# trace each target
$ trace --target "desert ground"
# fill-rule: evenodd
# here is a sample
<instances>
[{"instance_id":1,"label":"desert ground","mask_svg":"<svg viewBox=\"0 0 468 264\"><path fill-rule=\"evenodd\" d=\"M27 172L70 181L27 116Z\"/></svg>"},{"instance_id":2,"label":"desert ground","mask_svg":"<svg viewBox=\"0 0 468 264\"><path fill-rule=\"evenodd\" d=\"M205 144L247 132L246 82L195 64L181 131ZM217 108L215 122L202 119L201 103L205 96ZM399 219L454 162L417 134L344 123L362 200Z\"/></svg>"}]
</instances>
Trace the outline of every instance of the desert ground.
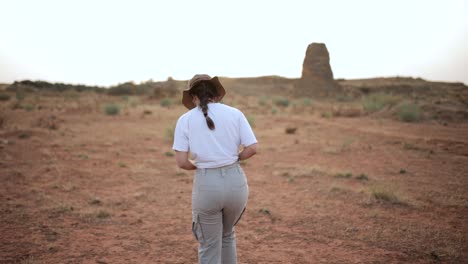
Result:
<instances>
[{"instance_id":1,"label":"desert ground","mask_svg":"<svg viewBox=\"0 0 468 264\"><path fill-rule=\"evenodd\" d=\"M259 154L242 164L248 178L250 193L247 209L236 229L239 263L468 263L468 122L426 118L417 122L404 122L384 114L366 114L358 110L340 114L339 102L316 99L288 99L288 103L277 101L270 95L245 95L228 91L224 103L237 107L248 117L259 142ZM177 169L172 148L172 133L177 118L186 111L177 98L151 99L140 96L112 96L90 92L76 93L32 94L23 99L23 107L17 105L14 98L1 102L0 149L0 263L197 263L197 244L191 232L191 193L193 173ZM106 108L109 104L118 105L119 113L113 113ZM342 104L356 106L356 102Z\"/></svg>"}]
</instances>

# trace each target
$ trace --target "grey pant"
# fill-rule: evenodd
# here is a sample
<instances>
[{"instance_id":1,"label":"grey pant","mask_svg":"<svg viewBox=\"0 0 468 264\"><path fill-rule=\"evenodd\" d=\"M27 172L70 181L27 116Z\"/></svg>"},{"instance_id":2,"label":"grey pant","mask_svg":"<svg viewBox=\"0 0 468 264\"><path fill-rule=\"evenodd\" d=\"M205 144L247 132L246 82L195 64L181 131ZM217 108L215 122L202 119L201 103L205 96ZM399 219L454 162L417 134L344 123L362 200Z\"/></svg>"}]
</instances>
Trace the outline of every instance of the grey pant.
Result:
<instances>
[{"instance_id":1,"label":"grey pant","mask_svg":"<svg viewBox=\"0 0 468 264\"><path fill-rule=\"evenodd\" d=\"M238 162L234 164L218 168L210 169L197 169L194 180L192 195L192 216L193 220L192 227L193 234L199 243L198 252L198 259L199 263L227 264L232 263L237 263L235 235L234 225L238 222L244 211L247 203L249 190L246 177Z\"/></svg>"}]
</instances>

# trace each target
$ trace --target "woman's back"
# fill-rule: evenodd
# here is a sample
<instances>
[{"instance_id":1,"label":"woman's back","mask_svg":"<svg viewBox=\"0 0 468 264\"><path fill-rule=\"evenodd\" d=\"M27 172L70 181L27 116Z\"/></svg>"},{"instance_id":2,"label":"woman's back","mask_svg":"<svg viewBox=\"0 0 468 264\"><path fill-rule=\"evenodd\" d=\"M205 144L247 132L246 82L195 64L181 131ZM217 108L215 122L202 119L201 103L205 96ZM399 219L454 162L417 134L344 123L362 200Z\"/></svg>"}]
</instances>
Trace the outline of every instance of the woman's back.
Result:
<instances>
[{"instance_id":1,"label":"woman's back","mask_svg":"<svg viewBox=\"0 0 468 264\"><path fill-rule=\"evenodd\" d=\"M237 109L220 103L208 103L208 115L213 121L215 125L215 130L210 130L207 125L202 110L197 106L180 117L175 132L174 149L181 151L190 151L195 162L198 168L214 168L223 166L234 163L238 158L239 145L248 146L256 142L256 139L243 113Z\"/></svg>"}]
</instances>

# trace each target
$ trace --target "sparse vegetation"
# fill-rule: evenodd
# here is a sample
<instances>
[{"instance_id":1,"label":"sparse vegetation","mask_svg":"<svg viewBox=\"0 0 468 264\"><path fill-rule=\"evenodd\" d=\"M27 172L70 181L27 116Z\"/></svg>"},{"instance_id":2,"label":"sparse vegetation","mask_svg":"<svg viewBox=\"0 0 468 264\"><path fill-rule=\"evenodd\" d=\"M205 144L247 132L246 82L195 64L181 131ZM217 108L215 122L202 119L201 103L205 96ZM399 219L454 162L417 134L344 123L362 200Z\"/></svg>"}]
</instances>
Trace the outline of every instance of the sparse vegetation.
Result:
<instances>
[{"instance_id":1,"label":"sparse vegetation","mask_svg":"<svg viewBox=\"0 0 468 264\"><path fill-rule=\"evenodd\" d=\"M168 138L169 142L173 142L174 141L175 125L172 125L166 128L166 135L165 133L167 140Z\"/></svg>"},{"instance_id":2,"label":"sparse vegetation","mask_svg":"<svg viewBox=\"0 0 468 264\"><path fill-rule=\"evenodd\" d=\"M339 173L335 174L335 178L343 178L348 179L352 177L352 173L348 172L343 172L345 173Z\"/></svg>"},{"instance_id":3,"label":"sparse vegetation","mask_svg":"<svg viewBox=\"0 0 468 264\"><path fill-rule=\"evenodd\" d=\"M277 106L284 107L288 107L290 104L290 102L288 98L284 97L275 97L273 103Z\"/></svg>"},{"instance_id":4,"label":"sparse vegetation","mask_svg":"<svg viewBox=\"0 0 468 264\"><path fill-rule=\"evenodd\" d=\"M254 128L255 128L255 116L249 115L248 117L247 115L247 120L251 127Z\"/></svg>"},{"instance_id":5,"label":"sparse vegetation","mask_svg":"<svg viewBox=\"0 0 468 264\"><path fill-rule=\"evenodd\" d=\"M163 107L170 107L168 106L172 105L172 100L169 98L164 98L160 100L160 106Z\"/></svg>"},{"instance_id":6,"label":"sparse vegetation","mask_svg":"<svg viewBox=\"0 0 468 264\"><path fill-rule=\"evenodd\" d=\"M375 93L377 94L372 94L364 98L363 103L363 107L366 112L371 113L379 111L386 107L390 107L393 106L401 100L399 96L396 96L392 94L382 93Z\"/></svg>"},{"instance_id":7,"label":"sparse vegetation","mask_svg":"<svg viewBox=\"0 0 468 264\"><path fill-rule=\"evenodd\" d=\"M268 101L268 97L266 96L261 96L258 101L258 103L260 106L264 106L267 105Z\"/></svg>"},{"instance_id":8,"label":"sparse vegetation","mask_svg":"<svg viewBox=\"0 0 468 264\"><path fill-rule=\"evenodd\" d=\"M9 94L5 93L0 93L0 101L6 101L10 100L11 96Z\"/></svg>"},{"instance_id":9,"label":"sparse vegetation","mask_svg":"<svg viewBox=\"0 0 468 264\"><path fill-rule=\"evenodd\" d=\"M359 175L354 178L361 181L368 181L369 179L367 175L363 173L359 174Z\"/></svg>"},{"instance_id":10,"label":"sparse vegetation","mask_svg":"<svg viewBox=\"0 0 468 264\"><path fill-rule=\"evenodd\" d=\"M260 210L259 208L259 213L267 215L271 215L271 213L269 209L265 208L261 208Z\"/></svg>"},{"instance_id":11,"label":"sparse vegetation","mask_svg":"<svg viewBox=\"0 0 468 264\"><path fill-rule=\"evenodd\" d=\"M21 139L25 139L30 137L30 134L27 132L22 132L17 136Z\"/></svg>"},{"instance_id":12,"label":"sparse vegetation","mask_svg":"<svg viewBox=\"0 0 468 264\"><path fill-rule=\"evenodd\" d=\"M303 98L302 101L302 105L305 106L311 106L312 104L312 100L309 98Z\"/></svg>"},{"instance_id":13,"label":"sparse vegetation","mask_svg":"<svg viewBox=\"0 0 468 264\"><path fill-rule=\"evenodd\" d=\"M102 203L101 199L98 197L93 197L89 202L89 204L94 205L101 205Z\"/></svg>"},{"instance_id":14,"label":"sparse vegetation","mask_svg":"<svg viewBox=\"0 0 468 264\"><path fill-rule=\"evenodd\" d=\"M372 195L375 199L393 204L403 204L403 203L396 193L396 187L388 185L380 184L382 185L376 185L371 187L371 191Z\"/></svg>"},{"instance_id":15,"label":"sparse vegetation","mask_svg":"<svg viewBox=\"0 0 468 264\"><path fill-rule=\"evenodd\" d=\"M104 219L109 217L112 215L106 211L102 210L99 210L96 215L96 217L100 219Z\"/></svg>"},{"instance_id":16,"label":"sparse vegetation","mask_svg":"<svg viewBox=\"0 0 468 264\"><path fill-rule=\"evenodd\" d=\"M120 112L120 106L119 106L115 104L107 104L104 109L106 114L109 115L118 115Z\"/></svg>"},{"instance_id":17,"label":"sparse vegetation","mask_svg":"<svg viewBox=\"0 0 468 264\"><path fill-rule=\"evenodd\" d=\"M62 204L60 205L54 209L54 212L59 214L63 214L68 213L73 211L75 209L71 206Z\"/></svg>"},{"instance_id":18,"label":"sparse vegetation","mask_svg":"<svg viewBox=\"0 0 468 264\"><path fill-rule=\"evenodd\" d=\"M263 147L255 157L240 163L245 167L252 192L246 214L240 222L240 227L255 221L258 231L244 233L246 252L253 249L257 240L262 238L267 244L248 258L246 262L273 262L279 259L289 259L288 252L298 253L291 262L305 262L304 250L316 237L343 241L339 246L348 247L360 242L360 250L345 254L335 254L331 260L337 262L372 260L376 262L431 262L462 263L467 257L463 230L464 208L468 208L462 179L467 164L461 161L466 154L463 136L467 129L452 113L459 111L464 115L468 93L451 90L451 84L444 84L444 89L431 88L431 94L419 94L411 87L401 85L401 98L413 98L421 108L423 121L427 115L436 119L423 124L406 124L398 121L398 108L403 101L387 107L369 117L343 118L347 109L356 106L362 112L363 92L354 87L342 85L355 99L350 102L337 102L333 94L325 98L311 97L312 107L307 107L309 98L290 98L289 107L278 106L272 101L275 96L284 96L293 91L292 86L277 84L270 94L266 85L257 81L246 88L240 85L231 90L236 78L226 78L228 91L226 98L247 114L255 116L256 135ZM123 250L137 250L139 254L148 251L150 241L174 240L181 236L178 232L157 236L140 230L151 230L169 223L189 206L194 171L186 171L176 167L168 140L173 141L174 126L169 127L186 109L175 98L164 94L158 97L130 95L113 97L103 94L76 92L81 96L74 102L65 93L57 94L25 87L27 97L21 102L16 101L14 91L3 91L11 96L10 101L0 102L0 152L4 156L0 163L4 201L1 207L5 228L16 232L6 232L2 238L5 243L15 243L15 235L34 231L34 243L28 243L16 254L4 253L8 260L20 263L49 263L78 256L100 262L117 263L121 254L110 255L103 251L93 252L96 239L104 238L110 246L123 241ZM63 246L67 235L78 229L94 236L78 238L92 244L80 243L69 252ZM169 246L157 254L162 259L195 261L194 252L183 252L178 258L170 258L172 252ZM106 103L120 105L121 115L128 111L131 115L111 117L104 112ZM47 120L52 114L60 125L60 130L50 130L40 119ZM336 248L332 246L317 255L317 260L328 258ZM284 250L267 255L272 244L284 244ZM160 100L166 97L172 99L171 110L160 106ZM368 95L386 89L377 86L369 86ZM290 227L301 233L301 239L287 234ZM373 254L372 247L380 249L398 254ZM453 225L447 226L442 214L450 214ZM26 112L22 107L28 103L34 106L34 112ZM330 111L331 120L321 119L320 113ZM137 109L130 109L133 100L142 100ZM439 94L439 104L426 98ZM182 244L187 245L195 241L183 238ZM255 86L259 89L265 96L255 95ZM460 97L460 101L452 100L450 93ZM30 256L37 257L26 262L20 260ZM434 180L443 174L444 182ZM278 230L284 235L274 236ZM241 89L249 90L244 95Z\"/></svg>"},{"instance_id":19,"label":"sparse vegetation","mask_svg":"<svg viewBox=\"0 0 468 264\"><path fill-rule=\"evenodd\" d=\"M354 140L353 138L346 138L343 142L341 146L341 150L342 152L345 151L350 150L351 145L353 144Z\"/></svg>"},{"instance_id":20,"label":"sparse vegetation","mask_svg":"<svg viewBox=\"0 0 468 264\"><path fill-rule=\"evenodd\" d=\"M328 118L326 119L331 118L333 117L333 116L332 112L328 111L326 112L322 112L321 116L324 118Z\"/></svg>"},{"instance_id":21,"label":"sparse vegetation","mask_svg":"<svg viewBox=\"0 0 468 264\"><path fill-rule=\"evenodd\" d=\"M31 111L34 110L34 106L30 104L25 104L20 106L22 107L22 108L27 111Z\"/></svg>"},{"instance_id":22,"label":"sparse vegetation","mask_svg":"<svg viewBox=\"0 0 468 264\"><path fill-rule=\"evenodd\" d=\"M421 111L419 107L415 104L409 103L405 103L398 107L398 112L397 110L398 117L401 121L408 122L417 122L421 120Z\"/></svg>"}]
</instances>

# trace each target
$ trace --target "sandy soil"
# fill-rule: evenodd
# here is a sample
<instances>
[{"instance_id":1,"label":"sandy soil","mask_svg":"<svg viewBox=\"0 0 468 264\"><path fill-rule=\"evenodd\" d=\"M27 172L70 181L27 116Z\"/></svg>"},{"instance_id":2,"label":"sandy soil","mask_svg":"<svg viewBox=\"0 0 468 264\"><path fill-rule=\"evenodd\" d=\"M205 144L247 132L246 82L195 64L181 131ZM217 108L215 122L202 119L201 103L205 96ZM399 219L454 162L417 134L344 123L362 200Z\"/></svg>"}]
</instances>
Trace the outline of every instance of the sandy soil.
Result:
<instances>
[{"instance_id":1,"label":"sandy soil","mask_svg":"<svg viewBox=\"0 0 468 264\"><path fill-rule=\"evenodd\" d=\"M256 112L254 107L238 105L247 116L255 116L255 131L261 147L259 154L242 164L249 178L250 194L247 210L237 227L238 258L241 263L468 263L468 123L449 123L445 126L431 121L415 124L367 117L351 118L324 118L317 114L285 114L280 108L277 114ZM157 104L140 104L129 108L117 116L108 116L101 112L83 110L71 102L60 109L22 110L3 110L3 126L0 131L0 222L0 263L195 263L197 244L191 234L191 193L193 174L176 168L168 132L184 109L180 106L162 107ZM284 133L287 127L298 128L294 134ZM151 114L142 114L144 110L151 110Z\"/></svg>"}]
</instances>

